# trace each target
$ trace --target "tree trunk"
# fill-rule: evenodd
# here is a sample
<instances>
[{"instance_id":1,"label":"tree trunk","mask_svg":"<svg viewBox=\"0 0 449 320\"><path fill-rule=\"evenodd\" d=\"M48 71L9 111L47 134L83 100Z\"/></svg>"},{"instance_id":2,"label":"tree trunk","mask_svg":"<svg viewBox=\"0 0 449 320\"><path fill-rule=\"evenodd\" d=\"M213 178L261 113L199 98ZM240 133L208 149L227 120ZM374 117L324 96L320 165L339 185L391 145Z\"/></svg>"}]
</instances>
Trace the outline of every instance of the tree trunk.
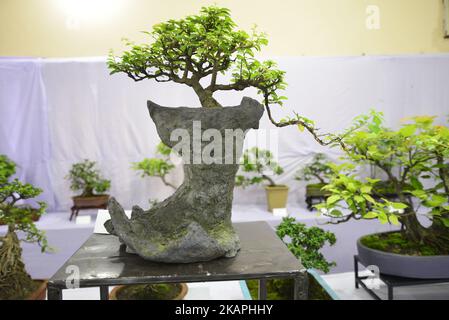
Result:
<instances>
[{"instance_id":1,"label":"tree trunk","mask_svg":"<svg viewBox=\"0 0 449 320\"><path fill-rule=\"evenodd\" d=\"M21 256L22 252L19 239L14 231L13 227L9 226L7 234L2 239L1 237L2 244L0 248L0 300L5 299L24 299L29 295L34 288L34 283L32 279L27 273Z\"/></svg>"},{"instance_id":2,"label":"tree trunk","mask_svg":"<svg viewBox=\"0 0 449 320\"><path fill-rule=\"evenodd\" d=\"M148 102L148 108L162 142L176 150L180 145L188 151L183 154L184 164L184 181L172 196L146 211L136 206L133 207L131 219L127 218L122 207L111 197L108 207L111 217L104 225L110 233L117 235L127 246L128 251L136 253L145 259L159 262L182 263L205 261L224 256L231 257L236 255L240 247L237 235L233 228L231 220L232 205L235 176L239 167L239 161L243 146L243 139L247 130L251 128L257 129L264 109L256 100L244 98L240 106L221 108L167 108ZM222 151L213 149L214 157L218 162L207 164L202 157L211 143L208 138L202 138L207 132L216 134L212 137ZM241 139L232 138L233 144L224 149L226 141L229 141L229 129L234 130L240 129ZM180 129L184 130L187 141L173 141L170 135ZM200 155L200 163L195 162ZM199 122L201 128L195 129Z\"/></svg>"},{"instance_id":3,"label":"tree trunk","mask_svg":"<svg viewBox=\"0 0 449 320\"><path fill-rule=\"evenodd\" d=\"M199 98L202 107L207 108L213 108L222 107L220 103L213 98L213 92L206 90L199 84L192 87Z\"/></svg>"}]
</instances>

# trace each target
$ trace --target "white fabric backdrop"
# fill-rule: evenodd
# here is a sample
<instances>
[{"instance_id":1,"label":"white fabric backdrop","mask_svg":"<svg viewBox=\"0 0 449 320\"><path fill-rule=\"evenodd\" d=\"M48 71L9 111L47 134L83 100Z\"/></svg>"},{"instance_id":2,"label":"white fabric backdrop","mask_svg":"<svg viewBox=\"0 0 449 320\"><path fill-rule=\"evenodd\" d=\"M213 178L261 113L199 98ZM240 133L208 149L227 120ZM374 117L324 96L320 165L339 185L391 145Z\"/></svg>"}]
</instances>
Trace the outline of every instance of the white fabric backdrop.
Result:
<instances>
[{"instance_id":1,"label":"white fabric backdrop","mask_svg":"<svg viewBox=\"0 0 449 320\"><path fill-rule=\"evenodd\" d=\"M104 175L112 181L111 193L128 209L135 203L146 207L148 198L164 198L172 192L159 181L152 178L143 179L130 168L131 163L152 155L159 139L146 108L146 100L150 99L164 106L197 106L198 102L190 88L168 83L164 84L146 81L136 83L123 75L109 76L104 58L87 58L83 59L0 59L0 153L6 153L20 165L18 176L45 189L42 198L48 201L51 210L67 210L71 205L69 182L64 179L72 163L87 158L97 161ZM276 119L291 114L293 110L314 120L323 131L335 132L344 129L354 117L373 108L384 112L389 125L397 125L402 117L423 114L438 115L441 122L449 112L449 55L417 56L317 57L288 57L274 58L287 73L288 90L286 94L289 98L285 108L274 111ZM279 130L278 158L286 173L276 181L290 185L290 204L302 202L304 195L302 185L293 179L296 171L317 152L327 151L334 160L338 155L337 150L330 150L319 146L307 135L292 127ZM235 203L265 203L264 192L261 187L251 187L244 190L235 189ZM243 95L254 96L254 90L240 93L223 93L216 96L223 105L238 105ZM182 182L182 171L178 168L170 178L175 183ZM275 130L264 114L260 128Z\"/></svg>"}]
</instances>

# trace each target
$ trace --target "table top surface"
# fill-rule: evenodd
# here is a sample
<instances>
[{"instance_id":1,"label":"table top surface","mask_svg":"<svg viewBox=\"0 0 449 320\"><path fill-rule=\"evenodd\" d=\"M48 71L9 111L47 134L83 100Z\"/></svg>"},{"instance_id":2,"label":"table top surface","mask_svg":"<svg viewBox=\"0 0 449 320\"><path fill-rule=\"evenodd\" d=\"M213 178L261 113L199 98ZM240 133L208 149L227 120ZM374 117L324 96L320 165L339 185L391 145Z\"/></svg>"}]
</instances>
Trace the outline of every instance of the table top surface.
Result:
<instances>
[{"instance_id":1,"label":"table top surface","mask_svg":"<svg viewBox=\"0 0 449 320\"><path fill-rule=\"evenodd\" d=\"M293 277L304 272L304 268L266 222L248 222L233 224L241 240L241 249L235 258L221 258L206 262L183 264L172 264L147 261L136 255L125 252L125 246L120 244L119 239L114 235L93 234L88 239L75 253L52 277L49 281L50 286L66 288L66 280L75 275L72 270L79 270L79 281L80 287L141 283L195 282L202 281L216 281L227 280Z\"/></svg>"}]
</instances>

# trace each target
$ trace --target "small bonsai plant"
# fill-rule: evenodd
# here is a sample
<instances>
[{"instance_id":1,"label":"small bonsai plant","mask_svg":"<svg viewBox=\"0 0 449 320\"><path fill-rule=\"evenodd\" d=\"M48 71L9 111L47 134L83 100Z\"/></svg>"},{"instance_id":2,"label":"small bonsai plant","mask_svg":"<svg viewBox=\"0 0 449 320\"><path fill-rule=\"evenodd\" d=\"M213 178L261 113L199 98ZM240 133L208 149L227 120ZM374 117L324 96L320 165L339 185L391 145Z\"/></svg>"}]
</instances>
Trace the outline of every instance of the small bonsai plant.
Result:
<instances>
[{"instance_id":1,"label":"small bonsai plant","mask_svg":"<svg viewBox=\"0 0 449 320\"><path fill-rule=\"evenodd\" d=\"M336 266L335 262L329 262L320 251L326 244L333 246L336 242L336 237L332 232L326 231L318 227L307 227L305 224L297 222L293 217L284 217L281 222L276 228L276 233L286 245L289 249L301 262L304 267L308 269L315 269L328 273L331 267ZM267 281L267 298L270 300L289 300L293 298L293 281L290 279L273 279ZM313 276L309 276L309 292L308 297L311 301L315 299L322 300L331 299L326 292L315 280ZM258 282L250 279L247 283L253 298L257 299Z\"/></svg>"},{"instance_id":2,"label":"small bonsai plant","mask_svg":"<svg viewBox=\"0 0 449 320\"><path fill-rule=\"evenodd\" d=\"M302 223L296 222L295 218L289 217L284 217L281 223L277 226L276 231L277 235L282 239L289 249L301 262L304 267L308 269L316 269L328 273L331 267L336 266L335 262L328 262L320 251L326 244L333 246L336 242L336 236L332 232L326 231L316 226L308 227Z\"/></svg>"},{"instance_id":3,"label":"small bonsai plant","mask_svg":"<svg viewBox=\"0 0 449 320\"><path fill-rule=\"evenodd\" d=\"M80 197L91 197L96 195L100 195L110 189L111 182L101 177L100 171L96 167L96 162L85 159L83 162L73 164L68 176L66 177L71 181L71 186L70 186L73 191L81 191Z\"/></svg>"},{"instance_id":4,"label":"small bonsai plant","mask_svg":"<svg viewBox=\"0 0 449 320\"><path fill-rule=\"evenodd\" d=\"M319 202L324 201L329 194L330 193L322 189L327 183L327 175L331 174L330 162L328 158L322 153L317 153L313 158L312 162L300 170L294 179L301 181L310 181L314 180L319 182L317 183L306 184L306 198L307 208L311 211L313 208L314 201L318 200Z\"/></svg>"},{"instance_id":5,"label":"small bonsai plant","mask_svg":"<svg viewBox=\"0 0 449 320\"><path fill-rule=\"evenodd\" d=\"M102 178L100 172L96 167L96 162L85 159L84 161L73 164L71 170L66 178L71 182L70 188L75 191L81 191L80 195L73 197L74 204L71 209L72 210L70 220L74 217L78 216L79 211L83 209L106 209L109 197L105 192L110 189L111 184L110 180Z\"/></svg>"},{"instance_id":6,"label":"small bonsai plant","mask_svg":"<svg viewBox=\"0 0 449 320\"><path fill-rule=\"evenodd\" d=\"M363 128L346 136L343 142L346 146L345 151L345 163L333 166L329 184L324 188L332 194L325 203L316 206L324 214L333 218L332 223L338 223L354 219L377 219L382 223L389 223L401 226L399 233L384 234L377 240L383 242L376 248L383 248L387 251L409 255L449 255L449 127L434 125L434 117L422 116L412 118L410 123L404 124L398 131L383 127L383 114L372 111L369 120ZM395 202L383 197L379 198L375 197L375 189L380 180L369 178L363 179L356 174L354 170L363 165L373 165L383 172L387 178L387 182L392 185L399 200ZM431 227L425 227L418 219L418 214L425 215L431 222ZM349 209L349 213L345 214L343 209ZM368 239L367 244L373 242Z\"/></svg>"},{"instance_id":7,"label":"small bonsai plant","mask_svg":"<svg viewBox=\"0 0 449 320\"><path fill-rule=\"evenodd\" d=\"M310 164L308 164L297 173L295 179L301 181L309 181L316 180L324 186L327 182L327 175L332 172L329 166L330 161L325 154L321 153L314 154L314 156Z\"/></svg>"},{"instance_id":8,"label":"small bonsai plant","mask_svg":"<svg viewBox=\"0 0 449 320\"><path fill-rule=\"evenodd\" d=\"M38 282L33 280L26 270L22 258L22 251L19 238L17 232L21 232L25 236L22 241L38 243L43 253L48 247L44 232L38 230L33 220L34 215L42 215L47 205L43 202L37 202L39 209L33 209L29 207L20 207L16 206L17 202L21 200L34 198L40 194L42 190L27 183L23 183L17 179L10 179L15 174L16 166L14 162L4 155L0 155L0 218L8 227L7 232L4 236L0 236L0 299L24 299L28 298L41 286Z\"/></svg>"},{"instance_id":9,"label":"small bonsai plant","mask_svg":"<svg viewBox=\"0 0 449 320\"><path fill-rule=\"evenodd\" d=\"M146 158L139 162L133 163L132 168L137 171L140 171L142 177L156 177L160 178L163 183L167 186L175 190L178 188L175 185L167 181L166 177L175 166L173 164L170 160L171 148L161 142L156 146L156 151L157 157L153 158Z\"/></svg>"},{"instance_id":10,"label":"small bonsai plant","mask_svg":"<svg viewBox=\"0 0 449 320\"><path fill-rule=\"evenodd\" d=\"M256 185L265 182L268 186L273 187L278 186L270 176L271 175L281 175L284 171L282 167L277 162L273 160L273 156L272 151L260 149L255 147L245 150L240 161L240 172L252 174L252 176L244 175L236 175L236 185L244 187L251 185Z\"/></svg>"},{"instance_id":11,"label":"small bonsai plant","mask_svg":"<svg viewBox=\"0 0 449 320\"><path fill-rule=\"evenodd\" d=\"M261 149L254 147L244 151L240 163L240 169L242 173L246 173L246 175L238 174L236 177L236 186L240 186L245 187L251 185L256 185L266 182L265 188L267 193L268 210L271 211L276 208L285 208L286 206L288 194L288 187L284 185L278 185L269 175L280 175L283 173L283 169L277 162L273 160L273 155L271 151Z\"/></svg>"}]
</instances>

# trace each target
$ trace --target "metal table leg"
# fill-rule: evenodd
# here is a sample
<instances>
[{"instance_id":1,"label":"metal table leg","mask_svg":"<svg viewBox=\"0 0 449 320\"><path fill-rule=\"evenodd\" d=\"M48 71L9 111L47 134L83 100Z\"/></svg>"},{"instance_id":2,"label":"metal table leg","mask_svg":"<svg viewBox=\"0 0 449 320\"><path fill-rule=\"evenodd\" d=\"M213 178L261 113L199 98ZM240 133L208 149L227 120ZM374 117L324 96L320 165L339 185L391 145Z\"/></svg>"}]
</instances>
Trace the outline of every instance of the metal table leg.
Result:
<instances>
[{"instance_id":1,"label":"metal table leg","mask_svg":"<svg viewBox=\"0 0 449 320\"><path fill-rule=\"evenodd\" d=\"M54 287L50 285L47 285L47 299L50 300L62 300L62 291L60 288Z\"/></svg>"},{"instance_id":2,"label":"metal table leg","mask_svg":"<svg viewBox=\"0 0 449 320\"><path fill-rule=\"evenodd\" d=\"M109 298L109 287L107 286L100 286L100 300L108 300Z\"/></svg>"},{"instance_id":3,"label":"metal table leg","mask_svg":"<svg viewBox=\"0 0 449 320\"><path fill-rule=\"evenodd\" d=\"M392 300L394 299L393 296L393 287L394 286L388 285L388 292L387 296L388 300Z\"/></svg>"},{"instance_id":4,"label":"metal table leg","mask_svg":"<svg viewBox=\"0 0 449 320\"><path fill-rule=\"evenodd\" d=\"M294 279L294 300L307 300L308 298L308 274L306 271L305 273L297 275Z\"/></svg>"},{"instance_id":5,"label":"metal table leg","mask_svg":"<svg viewBox=\"0 0 449 320\"><path fill-rule=\"evenodd\" d=\"M261 300L266 300L267 298L267 294L266 279L261 279L259 280L259 284L258 299Z\"/></svg>"},{"instance_id":6,"label":"metal table leg","mask_svg":"<svg viewBox=\"0 0 449 320\"><path fill-rule=\"evenodd\" d=\"M354 255L354 265L355 281L355 288L357 289L359 288L359 284L358 279L359 281L358 264L358 260L356 255Z\"/></svg>"}]
</instances>

